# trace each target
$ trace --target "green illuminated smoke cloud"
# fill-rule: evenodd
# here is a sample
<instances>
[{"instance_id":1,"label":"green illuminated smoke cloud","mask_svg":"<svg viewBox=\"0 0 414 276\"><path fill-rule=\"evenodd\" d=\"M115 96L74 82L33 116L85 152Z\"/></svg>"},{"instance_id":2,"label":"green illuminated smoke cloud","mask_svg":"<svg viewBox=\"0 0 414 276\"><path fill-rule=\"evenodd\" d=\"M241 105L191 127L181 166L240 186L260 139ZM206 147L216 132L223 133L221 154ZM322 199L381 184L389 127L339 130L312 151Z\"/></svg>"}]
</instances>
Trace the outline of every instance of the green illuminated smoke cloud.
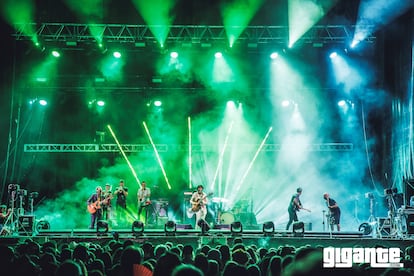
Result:
<instances>
[{"instance_id":1,"label":"green illuminated smoke cloud","mask_svg":"<svg viewBox=\"0 0 414 276\"><path fill-rule=\"evenodd\" d=\"M225 30L229 40L229 46L232 47L234 43L245 29L248 25L251 20L256 13L264 2L264 0L236 0L234 1L228 1L222 4L221 11Z\"/></svg>"},{"instance_id":2,"label":"green illuminated smoke cloud","mask_svg":"<svg viewBox=\"0 0 414 276\"><path fill-rule=\"evenodd\" d=\"M171 13L175 5L176 0L150 0L152 1L144 0L132 0L137 9L140 13L157 40L160 44L163 47L169 31L171 23L173 23L174 17Z\"/></svg>"}]
</instances>

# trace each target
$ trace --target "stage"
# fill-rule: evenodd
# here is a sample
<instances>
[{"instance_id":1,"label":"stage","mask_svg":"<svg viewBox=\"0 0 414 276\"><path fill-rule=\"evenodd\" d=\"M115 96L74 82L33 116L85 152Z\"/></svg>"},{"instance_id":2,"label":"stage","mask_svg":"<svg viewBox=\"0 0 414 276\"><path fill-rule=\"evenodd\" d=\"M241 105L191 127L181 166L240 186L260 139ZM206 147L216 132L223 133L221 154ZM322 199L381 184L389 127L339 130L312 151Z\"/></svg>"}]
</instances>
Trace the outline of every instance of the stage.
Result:
<instances>
[{"instance_id":1,"label":"stage","mask_svg":"<svg viewBox=\"0 0 414 276\"><path fill-rule=\"evenodd\" d=\"M0 244L14 245L25 241L29 239L36 241L40 244L49 241L54 241L59 245L63 243L77 243L88 242L98 243L104 245L114 239L121 241L132 240L138 244L142 244L148 242L154 245L163 244L170 241L174 244L188 244L196 248L206 244L213 246L225 244L232 246L235 238L242 238L244 245L256 245L257 247L274 248L285 245L289 245L297 247L308 245L326 247L330 246L335 247L371 247L382 246L387 248L396 247L403 249L414 243L414 235L374 237L372 234L366 235L360 232L332 232L300 231L296 232L288 231L272 231L272 229L243 230L224 227L220 229L213 228L203 232L201 230L189 229L182 225L175 225L177 227L161 229L146 229L138 227L134 229L112 229L103 227L98 230L80 229L40 230L42 231L12 233L0 237Z\"/></svg>"}]
</instances>

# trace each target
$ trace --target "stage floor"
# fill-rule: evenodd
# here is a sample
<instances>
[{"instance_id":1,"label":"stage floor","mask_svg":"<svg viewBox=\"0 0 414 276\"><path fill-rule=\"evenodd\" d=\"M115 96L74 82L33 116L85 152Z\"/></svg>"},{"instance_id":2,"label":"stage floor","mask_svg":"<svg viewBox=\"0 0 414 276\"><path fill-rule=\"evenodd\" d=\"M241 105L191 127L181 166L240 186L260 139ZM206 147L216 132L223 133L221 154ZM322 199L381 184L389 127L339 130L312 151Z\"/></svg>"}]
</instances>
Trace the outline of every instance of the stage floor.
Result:
<instances>
[{"instance_id":1,"label":"stage floor","mask_svg":"<svg viewBox=\"0 0 414 276\"><path fill-rule=\"evenodd\" d=\"M0 244L6 244L11 245L19 243L29 239L42 243L46 241L55 240L57 244L74 242L78 243L85 242L97 242L101 244L105 244L114 239L118 239L119 241L132 240L139 244L149 242L155 245L171 242L174 244L189 244L196 248L207 243L212 246L224 244L232 246L234 239L241 238L245 245L255 245L259 247L272 248L276 248L282 245L291 245L297 247L308 245L314 246L333 247L368 247L383 246L388 248L393 247L397 247L403 249L410 245L414 244L414 235L373 237L372 235L364 235L359 232L324 232L306 231L303 233L297 233L282 231L277 231L269 233L264 233L263 229L257 230L243 230L239 233L232 232L229 228L215 229L211 229L203 234L201 230L187 229L178 229L168 232L163 229L146 229L133 233L132 229L109 229L101 228L99 232L95 229L94 230L84 229L76 229L44 230L37 232L26 232L12 233L0 237Z\"/></svg>"}]
</instances>

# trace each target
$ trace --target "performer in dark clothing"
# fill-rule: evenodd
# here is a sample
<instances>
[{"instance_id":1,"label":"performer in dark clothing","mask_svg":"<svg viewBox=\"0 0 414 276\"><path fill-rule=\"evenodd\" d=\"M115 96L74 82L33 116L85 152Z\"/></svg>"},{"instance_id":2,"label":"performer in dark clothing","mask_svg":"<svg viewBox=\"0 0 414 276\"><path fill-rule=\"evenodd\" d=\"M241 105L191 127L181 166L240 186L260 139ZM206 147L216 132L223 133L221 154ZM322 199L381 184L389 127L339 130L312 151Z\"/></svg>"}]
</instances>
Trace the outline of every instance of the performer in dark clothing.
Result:
<instances>
[{"instance_id":1,"label":"performer in dark clothing","mask_svg":"<svg viewBox=\"0 0 414 276\"><path fill-rule=\"evenodd\" d=\"M289 219L288 223L286 227L286 230L289 230L290 225L294 222L296 222L298 221L297 212L301 210L302 209L307 211L311 211L310 210L303 208L302 204L300 200L300 196L302 193L302 188L298 187L296 191L296 194L292 195L291 199L289 203L288 209Z\"/></svg>"},{"instance_id":2,"label":"performer in dark clothing","mask_svg":"<svg viewBox=\"0 0 414 276\"><path fill-rule=\"evenodd\" d=\"M90 224L89 229L94 229L96 225L98 220L102 219L102 210L101 206L102 202L102 187L98 186L95 193L91 195L87 201L88 209L91 215L91 220Z\"/></svg>"},{"instance_id":3,"label":"performer in dark clothing","mask_svg":"<svg viewBox=\"0 0 414 276\"><path fill-rule=\"evenodd\" d=\"M339 207L334 199L330 198L329 194L328 193L324 193L323 197L325 201L329 211L328 214L328 224L330 225L332 232L335 224L337 226L337 230L340 231L340 220L341 212Z\"/></svg>"},{"instance_id":4,"label":"performer in dark clothing","mask_svg":"<svg viewBox=\"0 0 414 276\"><path fill-rule=\"evenodd\" d=\"M126 205L128 193L128 189L129 188L125 187L124 180L121 179L119 185L116 189L114 193L116 197L116 214L117 224L125 224L126 222L126 217L127 207Z\"/></svg>"}]
</instances>

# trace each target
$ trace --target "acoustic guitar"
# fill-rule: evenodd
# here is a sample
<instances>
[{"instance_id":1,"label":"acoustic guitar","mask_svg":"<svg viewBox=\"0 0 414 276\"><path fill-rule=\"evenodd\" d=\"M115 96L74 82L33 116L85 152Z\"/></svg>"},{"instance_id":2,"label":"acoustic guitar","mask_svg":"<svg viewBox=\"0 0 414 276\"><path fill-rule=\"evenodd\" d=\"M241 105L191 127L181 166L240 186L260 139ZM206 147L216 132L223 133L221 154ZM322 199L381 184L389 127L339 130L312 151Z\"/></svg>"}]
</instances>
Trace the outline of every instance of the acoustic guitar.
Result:
<instances>
[{"instance_id":1,"label":"acoustic guitar","mask_svg":"<svg viewBox=\"0 0 414 276\"><path fill-rule=\"evenodd\" d=\"M97 210L101 209L103 205L107 205L112 198L112 196L110 196L102 200L98 200L95 202L91 203L87 205L87 209L90 214L92 214L96 213Z\"/></svg>"}]
</instances>

